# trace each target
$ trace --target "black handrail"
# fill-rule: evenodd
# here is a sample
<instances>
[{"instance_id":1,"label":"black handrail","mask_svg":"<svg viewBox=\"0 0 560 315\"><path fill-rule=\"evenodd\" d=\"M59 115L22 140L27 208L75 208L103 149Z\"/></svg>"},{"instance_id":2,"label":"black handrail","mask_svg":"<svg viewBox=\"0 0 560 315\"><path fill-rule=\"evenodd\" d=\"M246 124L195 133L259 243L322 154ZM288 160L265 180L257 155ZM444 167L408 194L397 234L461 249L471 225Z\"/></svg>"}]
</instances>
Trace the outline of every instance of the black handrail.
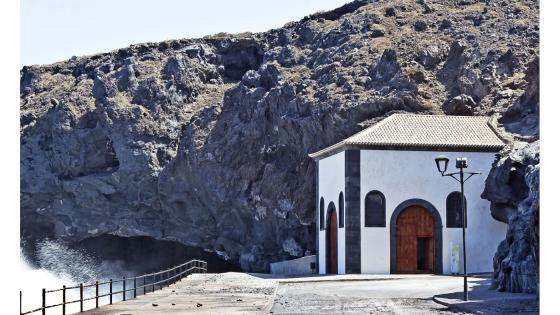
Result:
<instances>
[{"instance_id":1,"label":"black handrail","mask_svg":"<svg viewBox=\"0 0 560 315\"><path fill-rule=\"evenodd\" d=\"M62 306L62 314L66 315L66 305L76 303L80 303L80 312L83 312L83 302L95 299L96 303L95 309L99 307L99 298L105 297L109 296L109 304L113 304L113 295L122 293L122 301L126 300L126 292L134 291L133 297L136 298L141 288L142 295L147 294L146 287L152 287L151 293L155 291L157 285L161 290L164 286L168 286L193 273L207 273L207 262L202 260L194 259L177 266L164 270L156 272L128 278L123 277L120 281L123 285L121 291L113 291L113 287L114 280L100 282L98 281L88 284L81 283L78 285L49 290L42 289L42 306L34 309L22 312L22 291L20 291L20 315L24 315L42 311L42 315L46 314L46 310L53 307ZM62 291L62 302L57 304L47 305L46 300L47 293L59 292ZM72 301L66 301L67 292L78 288L80 298ZM95 295L88 297L84 297L84 288L95 287ZM108 285L109 293L99 294L99 290L101 285ZM133 280L133 287L127 289L125 281ZM137 282L142 277L142 285L138 286ZM146 278L152 279L152 282L146 282ZM159 281L156 281L156 276L159 276Z\"/></svg>"}]
</instances>

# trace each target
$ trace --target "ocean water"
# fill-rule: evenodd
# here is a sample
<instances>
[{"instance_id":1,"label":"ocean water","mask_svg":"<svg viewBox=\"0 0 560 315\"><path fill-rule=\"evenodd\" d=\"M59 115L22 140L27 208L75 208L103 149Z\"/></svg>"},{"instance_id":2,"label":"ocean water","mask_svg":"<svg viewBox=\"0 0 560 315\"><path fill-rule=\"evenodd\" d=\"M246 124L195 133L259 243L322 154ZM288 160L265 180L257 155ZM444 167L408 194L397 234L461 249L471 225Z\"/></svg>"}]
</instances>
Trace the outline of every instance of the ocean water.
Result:
<instances>
[{"instance_id":1,"label":"ocean water","mask_svg":"<svg viewBox=\"0 0 560 315\"><path fill-rule=\"evenodd\" d=\"M38 255L39 267L34 267L22 254L18 271L20 276L19 289L22 293L22 311L24 312L41 307L42 303L42 289L50 290L59 289L64 285L71 287L79 285L80 283L89 284L98 280L102 282L111 278L121 280L113 282L113 292L122 290L122 276L128 277L132 275L125 270L123 266L117 262L97 262L86 253L72 249L59 242L46 240L38 244ZM62 291L46 293L46 305L62 303ZM66 301L79 300L79 289L67 289L66 294ZM79 312L79 303L65 305L67 314ZM84 288L84 298L95 296L95 287ZM62 314L62 306L48 308L46 314ZM95 300L84 301L83 306L84 310L95 308ZM109 292L109 284L99 285L99 294L105 294ZM109 296L99 298L99 306L109 304ZM113 295L113 301L118 301L122 299L122 293ZM132 287L132 281L127 281L127 288ZM127 292L127 299L132 297L133 292ZM41 314L40 310L32 314Z\"/></svg>"}]
</instances>

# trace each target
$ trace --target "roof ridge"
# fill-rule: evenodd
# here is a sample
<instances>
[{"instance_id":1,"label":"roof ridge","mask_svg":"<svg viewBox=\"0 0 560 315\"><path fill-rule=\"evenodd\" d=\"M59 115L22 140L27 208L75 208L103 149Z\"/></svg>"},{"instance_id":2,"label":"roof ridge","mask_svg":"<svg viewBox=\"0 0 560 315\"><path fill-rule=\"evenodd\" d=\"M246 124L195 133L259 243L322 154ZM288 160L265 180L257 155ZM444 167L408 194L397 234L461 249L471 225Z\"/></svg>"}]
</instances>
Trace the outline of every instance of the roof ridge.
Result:
<instances>
[{"instance_id":1,"label":"roof ridge","mask_svg":"<svg viewBox=\"0 0 560 315\"><path fill-rule=\"evenodd\" d=\"M401 113L394 113L387 117L388 118L394 116L411 116L432 117L448 117L467 118L465 119L472 118L490 118L489 116L479 115L473 115L469 116L465 115L457 115L437 114L432 114L416 113L412 113L408 112L404 113L400 112Z\"/></svg>"},{"instance_id":2,"label":"roof ridge","mask_svg":"<svg viewBox=\"0 0 560 315\"><path fill-rule=\"evenodd\" d=\"M389 121L393 120L396 115L400 115L396 113L386 117L379 121L352 135L341 141L346 143L346 141L350 140L350 139L358 136L368 131L370 131L381 126L385 124Z\"/></svg>"}]
</instances>

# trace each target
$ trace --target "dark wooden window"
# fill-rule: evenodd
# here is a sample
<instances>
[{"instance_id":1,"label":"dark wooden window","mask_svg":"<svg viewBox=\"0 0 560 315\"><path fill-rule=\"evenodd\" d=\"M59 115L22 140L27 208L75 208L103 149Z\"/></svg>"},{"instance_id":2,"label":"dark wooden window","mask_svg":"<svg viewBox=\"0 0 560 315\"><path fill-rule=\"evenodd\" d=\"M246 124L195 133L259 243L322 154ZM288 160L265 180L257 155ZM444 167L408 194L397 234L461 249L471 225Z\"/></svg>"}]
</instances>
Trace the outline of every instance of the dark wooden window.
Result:
<instances>
[{"instance_id":1,"label":"dark wooden window","mask_svg":"<svg viewBox=\"0 0 560 315\"><path fill-rule=\"evenodd\" d=\"M462 228L462 219L461 196L461 192L455 191L448 195L446 202L446 226L449 228ZM465 222L468 217L467 214L467 204L465 199Z\"/></svg>"},{"instance_id":2,"label":"dark wooden window","mask_svg":"<svg viewBox=\"0 0 560 315\"><path fill-rule=\"evenodd\" d=\"M365 198L365 227L386 227L386 205L385 196L379 191L374 190L368 193Z\"/></svg>"},{"instance_id":3,"label":"dark wooden window","mask_svg":"<svg viewBox=\"0 0 560 315\"><path fill-rule=\"evenodd\" d=\"M343 192L340 192L339 197L339 226L340 228L344 227L344 196Z\"/></svg>"},{"instance_id":4,"label":"dark wooden window","mask_svg":"<svg viewBox=\"0 0 560 315\"><path fill-rule=\"evenodd\" d=\"M324 230L325 229L325 225L324 220L325 222L324 209L324 200L322 196L320 200L320 206L319 204L320 209L319 214L320 230Z\"/></svg>"}]
</instances>

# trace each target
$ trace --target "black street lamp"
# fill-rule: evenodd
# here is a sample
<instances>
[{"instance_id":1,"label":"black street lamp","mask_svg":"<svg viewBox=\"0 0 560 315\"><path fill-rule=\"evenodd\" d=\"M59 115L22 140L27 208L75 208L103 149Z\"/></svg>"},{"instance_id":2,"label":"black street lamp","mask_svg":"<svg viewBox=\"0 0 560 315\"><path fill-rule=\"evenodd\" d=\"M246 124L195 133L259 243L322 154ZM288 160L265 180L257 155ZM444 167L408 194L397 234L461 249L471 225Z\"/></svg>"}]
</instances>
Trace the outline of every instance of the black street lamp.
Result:
<instances>
[{"instance_id":1,"label":"black street lamp","mask_svg":"<svg viewBox=\"0 0 560 315\"><path fill-rule=\"evenodd\" d=\"M435 158L436 165L438 169L442 176L449 176L456 180L460 183L461 189L461 197L462 219L462 228L463 250L463 257L464 291L464 300L468 301L467 269L466 241L465 235L466 217L465 212L466 212L464 192L464 184L468 179L474 175L482 174L478 172L464 172L463 169L467 168L467 158L461 157L456 159L456 168L459 169L459 172L451 173L446 173L449 160L446 156L441 155ZM468 176L467 178L463 178L466 173ZM459 178L455 177L459 174Z\"/></svg>"}]
</instances>

